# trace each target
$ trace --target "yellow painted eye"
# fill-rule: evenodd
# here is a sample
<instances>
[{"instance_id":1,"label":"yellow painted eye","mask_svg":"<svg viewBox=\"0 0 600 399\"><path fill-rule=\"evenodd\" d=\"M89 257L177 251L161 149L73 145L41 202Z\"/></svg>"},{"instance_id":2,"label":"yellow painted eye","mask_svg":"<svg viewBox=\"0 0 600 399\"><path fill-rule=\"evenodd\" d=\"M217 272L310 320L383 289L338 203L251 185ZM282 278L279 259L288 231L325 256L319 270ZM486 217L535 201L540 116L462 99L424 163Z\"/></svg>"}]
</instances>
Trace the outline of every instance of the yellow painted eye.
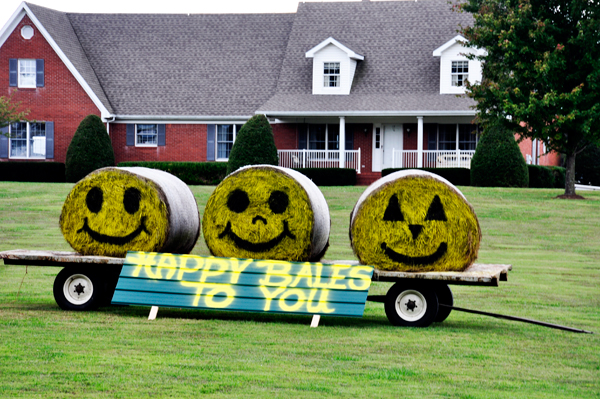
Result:
<instances>
[{"instance_id":1,"label":"yellow painted eye","mask_svg":"<svg viewBox=\"0 0 600 399\"><path fill-rule=\"evenodd\" d=\"M188 253L193 248L199 235L200 222L196 203L192 193L184 183L173 175L161 171L144 168L104 168L91 173L75 185L67 197L62 210L60 220L60 227L66 240L80 254L124 257L127 251L165 252Z\"/></svg>"},{"instance_id":2,"label":"yellow painted eye","mask_svg":"<svg viewBox=\"0 0 600 399\"><path fill-rule=\"evenodd\" d=\"M430 271L463 270L472 264L476 258L481 238L479 223L473 209L459 190L443 178L427 172L411 170L393 173L377 181L367 188L356 204L351 215L350 233L353 250L362 263L372 265L383 270L414 271Z\"/></svg>"},{"instance_id":3,"label":"yellow painted eye","mask_svg":"<svg viewBox=\"0 0 600 399\"><path fill-rule=\"evenodd\" d=\"M230 175L215 189L206 206L203 221L203 233L208 247L214 256L298 261L317 260L321 258L327 248L330 224L327 204L320 190L305 176L292 170L266 165L259 165L240 169Z\"/></svg>"}]
</instances>

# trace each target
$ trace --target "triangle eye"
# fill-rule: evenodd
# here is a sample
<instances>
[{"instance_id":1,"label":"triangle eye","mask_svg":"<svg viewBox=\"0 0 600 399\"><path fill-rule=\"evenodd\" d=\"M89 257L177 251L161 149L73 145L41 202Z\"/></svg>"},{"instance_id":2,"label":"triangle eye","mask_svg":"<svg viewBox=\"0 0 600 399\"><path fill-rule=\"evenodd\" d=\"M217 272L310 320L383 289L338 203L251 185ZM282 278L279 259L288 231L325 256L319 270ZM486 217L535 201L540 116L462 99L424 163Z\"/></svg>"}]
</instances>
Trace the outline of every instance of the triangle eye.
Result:
<instances>
[{"instance_id":1,"label":"triangle eye","mask_svg":"<svg viewBox=\"0 0 600 399\"><path fill-rule=\"evenodd\" d=\"M440 199L437 194L432 201L427 213L425 220L426 221L430 220L447 221L447 218L445 214L443 206Z\"/></svg>"},{"instance_id":2,"label":"triangle eye","mask_svg":"<svg viewBox=\"0 0 600 399\"><path fill-rule=\"evenodd\" d=\"M397 196L394 194L389 200L389 202L384 214L383 221L405 221L402 213L400 207Z\"/></svg>"}]
</instances>

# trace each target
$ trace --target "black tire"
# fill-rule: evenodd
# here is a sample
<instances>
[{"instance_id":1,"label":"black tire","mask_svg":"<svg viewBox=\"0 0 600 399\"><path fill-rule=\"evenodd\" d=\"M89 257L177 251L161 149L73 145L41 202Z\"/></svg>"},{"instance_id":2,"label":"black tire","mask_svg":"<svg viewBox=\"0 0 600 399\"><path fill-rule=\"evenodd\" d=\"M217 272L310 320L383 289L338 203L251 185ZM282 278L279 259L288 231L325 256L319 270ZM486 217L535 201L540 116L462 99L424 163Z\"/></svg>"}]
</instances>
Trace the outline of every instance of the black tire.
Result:
<instances>
[{"instance_id":1,"label":"black tire","mask_svg":"<svg viewBox=\"0 0 600 399\"><path fill-rule=\"evenodd\" d=\"M104 281L101 277L85 268L77 267L66 267L59 272L54 281L53 291L55 300L59 307L64 310L83 311L87 311L97 309L102 303L105 297L106 285Z\"/></svg>"},{"instance_id":2,"label":"black tire","mask_svg":"<svg viewBox=\"0 0 600 399\"><path fill-rule=\"evenodd\" d=\"M453 306L453 296L452 292L450 288L447 284L441 284L436 287L436 293L438 300L439 305L444 305ZM438 312L434 322L442 322L447 319L450 314L452 309L448 307L439 306Z\"/></svg>"},{"instance_id":3,"label":"black tire","mask_svg":"<svg viewBox=\"0 0 600 399\"><path fill-rule=\"evenodd\" d=\"M386 296L385 306L384 304L386 314L391 324L397 326L422 327L426 327L433 323L438 311L438 300L434 289L413 283L396 282L389 290Z\"/></svg>"}]
</instances>

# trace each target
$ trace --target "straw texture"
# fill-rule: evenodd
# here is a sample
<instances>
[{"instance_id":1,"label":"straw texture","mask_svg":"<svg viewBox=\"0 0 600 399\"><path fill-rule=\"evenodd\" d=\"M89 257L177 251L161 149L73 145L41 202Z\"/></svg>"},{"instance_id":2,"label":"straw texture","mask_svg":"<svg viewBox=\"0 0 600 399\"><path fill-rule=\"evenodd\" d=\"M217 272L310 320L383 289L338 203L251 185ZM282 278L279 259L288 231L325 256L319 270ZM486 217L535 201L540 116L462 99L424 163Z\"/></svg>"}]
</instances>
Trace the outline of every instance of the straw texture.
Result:
<instances>
[{"instance_id":1,"label":"straw texture","mask_svg":"<svg viewBox=\"0 0 600 399\"><path fill-rule=\"evenodd\" d=\"M372 184L359 199L351 214L350 237L354 252L362 263L372 265L381 270L414 271L462 271L472 264L476 259L481 237L481 230L473 208L459 190L446 180L432 173L414 170L407 170L391 174Z\"/></svg>"},{"instance_id":2,"label":"straw texture","mask_svg":"<svg viewBox=\"0 0 600 399\"><path fill-rule=\"evenodd\" d=\"M324 197L320 191L311 181L301 174L289 169L268 165L256 165L242 168L231 174L215 189L206 206L203 218L203 233L209 250L215 256L296 261L317 261L323 256L328 245L330 226L329 210Z\"/></svg>"},{"instance_id":3,"label":"straw texture","mask_svg":"<svg viewBox=\"0 0 600 399\"><path fill-rule=\"evenodd\" d=\"M128 250L135 251L189 253L197 241L200 231L200 222L197 205L193 195L189 189L181 180L166 172L145 168L120 168L110 167L97 170L91 173L77 183L67 197L62 210L59 224L64 237L75 250L84 255L96 255L125 257Z\"/></svg>"}]
</instances>

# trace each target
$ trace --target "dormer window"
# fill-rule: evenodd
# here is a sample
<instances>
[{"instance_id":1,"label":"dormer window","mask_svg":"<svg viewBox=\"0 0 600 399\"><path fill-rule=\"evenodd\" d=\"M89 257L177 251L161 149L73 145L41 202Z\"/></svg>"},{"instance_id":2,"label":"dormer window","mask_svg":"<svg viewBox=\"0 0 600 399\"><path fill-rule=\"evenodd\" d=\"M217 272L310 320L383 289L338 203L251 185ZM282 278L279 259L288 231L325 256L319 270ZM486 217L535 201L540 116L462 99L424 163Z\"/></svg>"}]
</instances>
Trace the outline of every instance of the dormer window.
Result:
<instances>
[{"instance_id":1,"label":"dormer window","mask_svg":"<svg viewBox=\"0 0 600 399\"><path fill-rule=\"evenodd\" d=\"M340 87L340 62L324 62L324 70L323 74L324 78L324 87Z\"/></svg>"},{"instance_id":2,"label":"dormer window","mask_svg":"<svg viewBox=\"0 0 600 399\"><path fill-rule=\"evenodd\" d=\"M469 61L452 61L451 74L451 82L452 86L459 87L464 86L465 82L468 78L468 67Z\"/></svg>"}]
</instances>

